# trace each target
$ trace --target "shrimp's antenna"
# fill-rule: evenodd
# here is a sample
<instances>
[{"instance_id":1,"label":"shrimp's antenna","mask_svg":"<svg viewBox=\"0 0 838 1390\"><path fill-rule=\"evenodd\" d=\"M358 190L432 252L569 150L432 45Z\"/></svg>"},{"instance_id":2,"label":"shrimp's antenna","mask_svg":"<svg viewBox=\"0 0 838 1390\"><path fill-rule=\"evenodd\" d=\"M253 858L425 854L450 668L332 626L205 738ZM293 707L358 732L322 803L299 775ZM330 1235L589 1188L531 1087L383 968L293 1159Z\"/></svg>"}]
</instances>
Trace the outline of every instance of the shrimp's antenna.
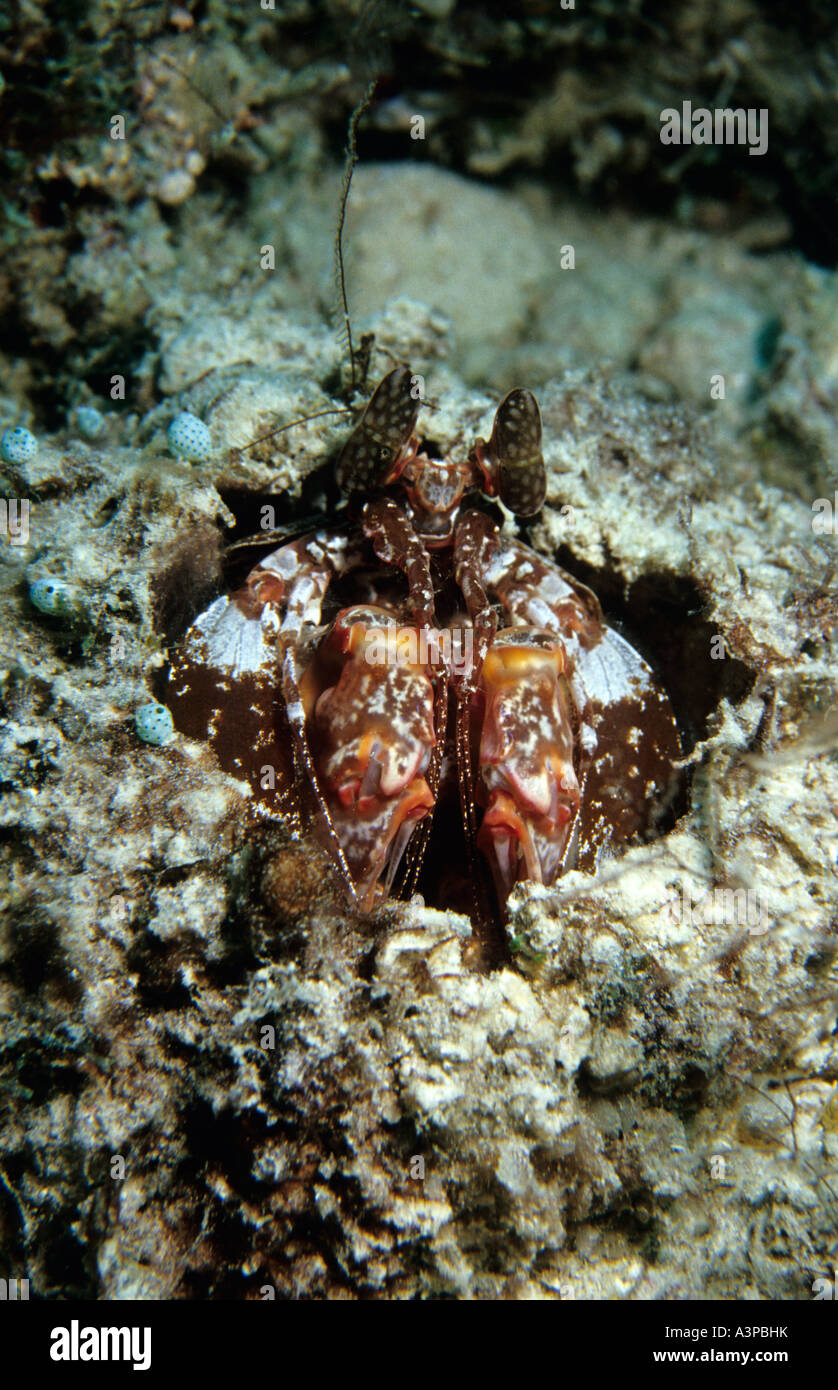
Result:
<instances>
[{"instance_id":1,"label":"shrimp's antenna","mask_svg":"<svg viewBox=\"0 0 838 1390\"><path fill-rule=\"evenodd\" d=\"M348 349L350 361L352 393L356 391L356 371L347 296L342 238L353 172L358 161L357 144L357 130L361 118L373 101L378 79L374 78L369 84L361 100L352 113L349 123L340 210L335 243L336 276L343 319L343 332Z\"/></svg>"}]
</instances>

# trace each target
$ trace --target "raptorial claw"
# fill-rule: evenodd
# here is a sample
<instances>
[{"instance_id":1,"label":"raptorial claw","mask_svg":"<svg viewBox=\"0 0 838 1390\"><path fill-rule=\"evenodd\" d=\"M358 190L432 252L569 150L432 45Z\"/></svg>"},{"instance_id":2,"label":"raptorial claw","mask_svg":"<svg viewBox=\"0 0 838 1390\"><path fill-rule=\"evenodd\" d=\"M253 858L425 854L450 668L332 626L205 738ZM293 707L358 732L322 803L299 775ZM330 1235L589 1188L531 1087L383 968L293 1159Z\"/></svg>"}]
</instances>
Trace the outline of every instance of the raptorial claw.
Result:
<instances>
[{"instance_id":1,"label":"raptorial claw","mask_svg":"<svg viewBox=\"0 0 838 1390\"><path fill-rule=\"evenodd\" d=\"M341 612L321 649L324 662L337 655L341 658L338 678L318 695L310 725L309 736L321 791L362 907L370 907L382 875L389 886L414 826L433 809L434 797L425 775L436 740L434 728L434 689L421 628L399 626L392 613L372 607L355 607Z\"/></svg>"},{"instance_id":2,"label":"raptorial claw","mask_svg":"<svg viewBox=\"0 0 838 1390\"><path fill-rule=\"evenodd\" d=\"M503 901L520 877L551 884L561 871L575 815L581 801L575 760L575 730L578 720L566 676L566 665L562 643L548 632L518 626L501 632L483 662L480 685L485 705L479 751L479 768L485 811L477 842L489 860Z\"/></svg>"}]
</instances>

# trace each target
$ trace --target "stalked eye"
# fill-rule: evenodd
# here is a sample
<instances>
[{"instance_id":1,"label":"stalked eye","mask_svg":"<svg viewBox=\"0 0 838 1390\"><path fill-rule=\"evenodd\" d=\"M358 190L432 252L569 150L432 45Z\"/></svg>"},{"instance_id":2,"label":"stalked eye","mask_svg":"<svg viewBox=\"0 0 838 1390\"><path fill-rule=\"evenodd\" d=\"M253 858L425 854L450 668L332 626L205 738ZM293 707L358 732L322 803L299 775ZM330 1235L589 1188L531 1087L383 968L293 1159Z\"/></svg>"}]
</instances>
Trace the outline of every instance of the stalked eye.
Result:
<instances>
[{"instance_id":1,"label":"stalked eye","mask_svg":"<svg viewBox=\"0 0 838 1390\"><path fill-rule=\"evenodd\" d=\"M418 416L419 404L411 395L412 374L409 368L400 366L395 368L382 379L369 401L359 422L350 435L339 457L336 468L337 481L343 493L368 492L384 481L413 433Z\"/></svg>"},{"instance_id":2,"label":"stalked eye","mask_svg":"<svg viewBox=\"0 0 838 1390\"><path fill-rule=\"evenodd\" d=\"M533 394L525 388L516 388L504 398L497 410L490 445L495 485L499 498L518 516L530 516L537 512L543 504L546 492L546 475L541 448L542 428L539 407Z\"/></svg>"}]
</instances>

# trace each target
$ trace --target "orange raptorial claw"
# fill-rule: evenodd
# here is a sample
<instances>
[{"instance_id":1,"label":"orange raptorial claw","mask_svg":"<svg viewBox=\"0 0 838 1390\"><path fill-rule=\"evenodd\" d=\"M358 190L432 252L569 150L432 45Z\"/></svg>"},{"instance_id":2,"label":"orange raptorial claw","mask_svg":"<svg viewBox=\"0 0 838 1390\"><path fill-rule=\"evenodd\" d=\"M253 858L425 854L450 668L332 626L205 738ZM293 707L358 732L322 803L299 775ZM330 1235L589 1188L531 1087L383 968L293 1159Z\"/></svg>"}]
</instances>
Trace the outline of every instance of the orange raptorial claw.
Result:
<instances>
[{"instance_id":1,"label":"orange raptorial claw","mask_svg":"<svg viewBox=\"0 0 838 1390\"><path fill-rule=\"evenodd\" d=\"M425 778L417 778L411 784L400 800L391 824L384 887L389 891L403 854L409 840L418 822L433 810L434 796Z\"/></svg>"},{"instance_id":2,"label":"orange raptorial claw","mask_svg":"<svg viewBox=\"0 0 838 1390\"><path fill-rule=\"evenodd\" d=\"M418 629L399 627L387 611L361 606L339 613L330 637L324 643L337 682L319 693L314 710L311 737L320 788L361 904L370 907L382 875L389 886L416 823L434 808L434 796L424 775L436 740L434 728L434 691L427 662L420 654Z\"/></svg>"},{"instance_id":3,"label":"orange raptorial claw","mask_svg":"<svg viewBox=\"0 0 838 1390\"><path fill-rule=\"evenodd\" d=\"M397 798L371 798L371 805L362 813L359 805L347 813L335 807L331 810L333 822L350 866L361 906L365 911L371 907L380 884L385 891L389 890L407 844L418 822L434 808L434 798L426 779L415 778Z\"/></svg>"},{"instance_id":4,"label":"orange raptorial claw","mask_svg":"<svg viewBox=\"0 0 838 1390\"><path fill-rule=\"evenodd\" d=\"M580 795L574 764L574 711L566 677L564 652L556 637L536 629L520 627L505 630L496 640L482 665L481 686L485 701L479 758L484 797L488 804L477 841L489 860L504 899L521 876L549 884L558 876Z\"/></svg>"},{"instance_id":5,"label":"orange raptorial claw","mask_svg":"<svg viewBox=\"0 0 838 1390\"><path fill-rule=\"evenodd\" d=\"M508 793L496 791L484 816L477 838L477 845L491 863L505 898L520 878L527 878L539 883L553 881L558 861L556 850L564 848L573 811L569 805L558 805L554 819L528 816L520 811L514 799Z\"/></svg>"},{"instance_id":6,"label":"orange raptorial claw","mask_svg":"<svg viewBox=\"0 0 838 1390\"><path fill-rule=\"evenodd\" d=\"M490 806L483 819L477 839L478 848L494 863L507 895L519 877L519 864L523 859L528 877L541 881L540 868L526 821L521 816L512 797L503 792L495 792Z\"/></svg>"}]
</instances>

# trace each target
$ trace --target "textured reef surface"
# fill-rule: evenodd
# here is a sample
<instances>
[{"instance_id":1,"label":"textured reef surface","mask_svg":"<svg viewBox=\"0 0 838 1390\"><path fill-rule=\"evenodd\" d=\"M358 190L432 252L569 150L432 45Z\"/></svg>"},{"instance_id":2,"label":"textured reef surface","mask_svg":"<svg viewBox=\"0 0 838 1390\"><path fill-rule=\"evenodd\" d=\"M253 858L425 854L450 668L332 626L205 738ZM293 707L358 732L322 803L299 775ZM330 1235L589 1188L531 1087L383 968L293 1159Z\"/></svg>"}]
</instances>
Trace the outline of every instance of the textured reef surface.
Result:
<instances>
[{"instance_id":1,"label":"textured reef surface","mask_svg":"<svg viewBox=\"0 0 838 1390\"><path fill-rule=\"evenodd\" d=\"M225 542L257 530L263 504L289 530L333 501L331 466L347 423L323 414L243 450L280 424L337 407L345 347L325 318L341 177L330 124L359 98L346 66L318 53L306 5L240 22L232 9L132 10L118 37L103 6L72 38L33 5L28 34L3 30L4 101L50 57L79 83L80 124L66 84L49 148L39 149L19 109L9 127L3 303L10 327L0 339L0 427L31 429L38 451L8 446L0 464L3 497L28 502L28 527L0 541L0 1251L40 1295L110 1298L317 1298L804 1299L838 1261L838 686L835 534L813 528L813 501L835 493L838 279L791 244L790 220L750 168L742 202L694 156L676 208L647 193L659 156L645 111L679 103L685 81L742 82L745 104L779 105L789 142L806 129L803 113L775 95L800 60L746 5L728 35L724 6L713 69L704 7L677 7L683 72L659 64L607 86L607 54L641 54L608 5L592 5L560 41L547 25L543 61L569 50L567 63L497 125L477 97L463 127L453 72L473 49L516 81L529 62L521 30L437 1L424 4L416 90L370 109L377 161L358 166L345 231L353 332L374 331L373 379L402 357L426 378L435 444L457 451L489 428L500 393L519 383L535 389L542 409L549 492L528 540L596 590L607 616L650 661L672 698L685 752L667 830L591 875L571 872L553 890L523 884L513 896L503 968L473 969L469 919L416 899L358 917L315 839L247 818L248 788L223 772L206 743L176 734L158 746L137 736L135 713L163 696L168 655L201 607L230 584ZM823 196L814 170L786 155L769 173L800 213L797 241L807 249ZM126 140L108 132L120 102L80 73L84 44L102 47L126 73ZM168 427L185 410L208 427L192 464L172 450ZM572 151L573 182L558 195L546 179L556 154ZM636 207L595 206L621 175L635 191ZM336 42L357 14L335 3L329 19ZM427 141L410 140L412 112L427 113ZM386 58L408 42L394 20Z\"/></svg>"}]
</instances>

